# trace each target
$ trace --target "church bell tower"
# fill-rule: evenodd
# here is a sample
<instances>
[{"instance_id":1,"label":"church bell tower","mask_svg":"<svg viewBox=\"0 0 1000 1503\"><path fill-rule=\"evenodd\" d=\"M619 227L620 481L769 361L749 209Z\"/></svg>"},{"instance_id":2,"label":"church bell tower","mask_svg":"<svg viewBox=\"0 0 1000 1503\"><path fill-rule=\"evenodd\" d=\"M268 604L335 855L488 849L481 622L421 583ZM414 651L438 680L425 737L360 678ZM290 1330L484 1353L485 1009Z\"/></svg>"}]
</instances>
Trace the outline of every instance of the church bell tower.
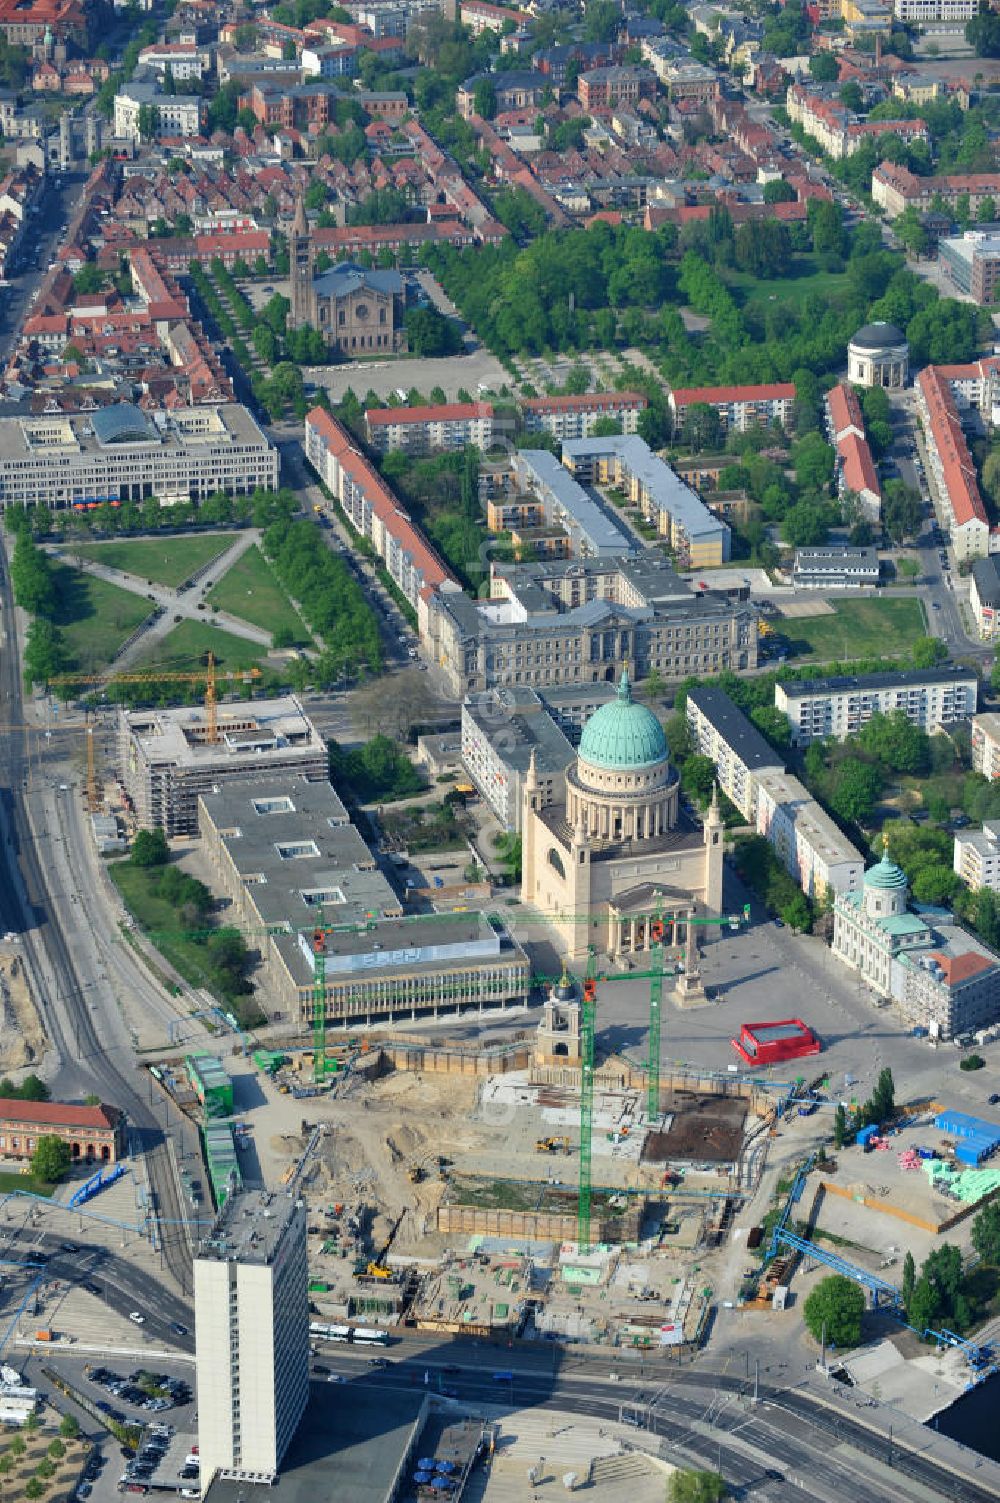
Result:
<instances>
[{"instance_id":1,"label":"church bell tower","mask_svg":"<svg viewBox=\"0 0 1000 1503\"><path fill-rule=\"evenodd\" d=\"M307 324L316 327L315 304L313 285L313 255L310 231L305 211L303 197L299 193L289 237L290 289L290 326L297 328Z\"/></svg>"}]
</instances>

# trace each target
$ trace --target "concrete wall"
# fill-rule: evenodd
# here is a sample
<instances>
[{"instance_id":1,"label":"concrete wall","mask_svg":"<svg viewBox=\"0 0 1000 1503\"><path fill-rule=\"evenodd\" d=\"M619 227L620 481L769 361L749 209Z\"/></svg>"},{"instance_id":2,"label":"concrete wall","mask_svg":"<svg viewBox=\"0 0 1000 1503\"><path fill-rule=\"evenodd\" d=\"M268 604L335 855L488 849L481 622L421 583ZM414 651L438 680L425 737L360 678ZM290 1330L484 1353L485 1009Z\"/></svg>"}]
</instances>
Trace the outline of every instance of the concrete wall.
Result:
<instances>
[{"instance_id":1,"label":"concrete wall","mask_svg":"<svg viewBox=\"0 0 1000 1503\"><path fill-rule=\"evenodd\" d=\"M437 1227L440 1232L451 1233L522 1237L544 1240L576 1241L578 1227L576 1215L525 1211L497 1210L461 1205L441 1205L437 1213ZM591 1235L594 1242L614 1243L634 1241L638 1238L642 1207L636 1204L620 1216L601 1218L594 1216L591 1222Z\"/></svg>"}]
</instances>

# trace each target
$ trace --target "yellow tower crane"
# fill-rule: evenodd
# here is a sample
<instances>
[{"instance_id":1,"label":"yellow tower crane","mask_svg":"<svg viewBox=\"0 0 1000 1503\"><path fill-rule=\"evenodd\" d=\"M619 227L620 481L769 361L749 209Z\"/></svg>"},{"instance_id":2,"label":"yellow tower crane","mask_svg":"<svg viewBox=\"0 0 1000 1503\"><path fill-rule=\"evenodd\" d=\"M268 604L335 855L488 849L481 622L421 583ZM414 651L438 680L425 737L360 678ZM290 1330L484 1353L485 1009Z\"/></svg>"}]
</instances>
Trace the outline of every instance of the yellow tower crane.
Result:
<instances>
[{"instance_id":1,"label":"yellow tower crane","mask_svg":"<svg viewBox=\"0 0 1000 1503\"><path fill-rule=\"evenodd\" d=\"M204 701L207 719L207 742L213 745L218 742L217 687L219 679L249 682L262 676L258 668L218 671L213 654L209 651L205 667L196 671L161 670L153 669L121 673L77 673L57 675L47 680L47 687L88 685L103 688L113 684L163 683L205 684ZM93 725L89 718L86 727L87 749L87 779L86 792L88 809L95 813L99 806L95 762Z\"/></svg>"}]
</instances>

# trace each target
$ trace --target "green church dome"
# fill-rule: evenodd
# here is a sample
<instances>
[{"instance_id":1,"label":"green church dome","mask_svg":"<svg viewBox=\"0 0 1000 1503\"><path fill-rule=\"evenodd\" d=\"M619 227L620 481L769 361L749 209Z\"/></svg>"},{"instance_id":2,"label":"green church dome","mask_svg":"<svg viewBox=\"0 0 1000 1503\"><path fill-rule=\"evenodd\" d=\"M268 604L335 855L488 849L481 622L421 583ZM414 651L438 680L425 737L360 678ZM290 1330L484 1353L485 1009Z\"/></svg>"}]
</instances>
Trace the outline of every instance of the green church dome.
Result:
<instances>
[{"instance_id":1,"label":"green church dome","mask_svg":"<svg viewBox=\"0 0 1000 1503\"><path fill-rule=\"evenodd\" d=\"M650 709L633 701L628 672L623 670L616 698L599 708L585 724L579 748L580 760L607 770L636 770L665 761L669 754L662 725Z\"/></svg>"},{"instance_id":2,"label":"green church dome","mask_svg":"<svg viewBox=\"0 0 1000 1503\"><path fill-rule=\"evenodd\" d=\"M888 853L888 841L886 837L883 846L883 855L880 861L866 872L863 879L865 887L887 890L906 890L907 880L902 868L890 860Z\"/></svg>"}]
</instances>

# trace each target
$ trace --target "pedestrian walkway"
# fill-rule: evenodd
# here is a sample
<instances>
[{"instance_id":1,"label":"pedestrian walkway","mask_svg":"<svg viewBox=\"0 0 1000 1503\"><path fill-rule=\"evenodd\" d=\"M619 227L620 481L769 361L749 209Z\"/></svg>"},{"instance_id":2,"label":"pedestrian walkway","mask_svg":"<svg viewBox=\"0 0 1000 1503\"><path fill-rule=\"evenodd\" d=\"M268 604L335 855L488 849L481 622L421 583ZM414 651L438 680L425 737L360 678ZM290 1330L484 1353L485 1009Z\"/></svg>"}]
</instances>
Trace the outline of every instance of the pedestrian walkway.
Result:
<instances>
[{"instance_id":1,"label":"pedestrian walkway","mask_svg":"<svg viewBox=\"0 0 1000 1503\"><path fill-rule=\"evenodd\" d=\"M665 1493L665 1480L671 1469L666 1463L637 1451L628 1450L618 1426L575 1421L554 1411L542 1414L525 1412L508 1415L500 1421L495 1454L490 1466L474 1471L463 1497L471 1503L520 1503L566 1485L564 1478L575 1477L577 1486L585 1489L589 1503L620 1503L626 1495L630 1503L662 1503Z\"/></svg>"},{"instance_id":2,"label":"pedestrian walkway","mask_svg":"<svg viewBox=\"0 0 1000 1503\"><path fill-rule=\"evenodd\" d=\"M261 533L255 529L247 529L236 536L230 546L214 560L192 587L180 592L170 587L104 564L93 558L77 556L73 559L84 572L126 591L147 598L151 617L156 608L162 613L147 625L140 626L109 666L109 672L120 673L126 671L142 660L169 635L180 618L211 624L268 651L272 645L272 633L229 613L210 609L206 598L215 583L255 544L259 544ZM50 550L55 557L62 557L64 550L56 548Z\"/></svg>"}]
</instances>

